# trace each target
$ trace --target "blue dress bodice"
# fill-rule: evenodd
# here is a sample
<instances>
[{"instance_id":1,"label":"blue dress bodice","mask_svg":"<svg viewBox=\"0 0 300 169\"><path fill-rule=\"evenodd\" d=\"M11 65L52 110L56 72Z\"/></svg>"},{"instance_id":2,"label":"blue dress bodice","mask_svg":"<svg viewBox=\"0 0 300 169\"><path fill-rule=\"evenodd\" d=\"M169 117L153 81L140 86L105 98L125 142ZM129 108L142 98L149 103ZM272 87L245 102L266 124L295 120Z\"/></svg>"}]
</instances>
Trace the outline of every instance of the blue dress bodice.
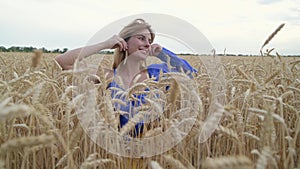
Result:
<instances>
[{"instance_id":1,"label":"blue dress bodice","mask_svg":"<svg viewBox=\"0 0 300 169\"><path fill-rule=\"evenodd\" d=\"M164 73L171 72L179 72L183 70L184 72L189 73L196 72L196 71L188 62L181 58L180 58L175 54L165 48L163 48L159 55L157 57L163 61L165 63L157 64L152 64L147 67L147 72L150 78L152 78L156 81L158 81L159 80L160 72ZM119 126L121 129L136 112L132 112L134 107L138 107L145 103L146 103L145 98L148 94L143 94L135 95L133 96L137 99L131 101L127 100L125 96L119 91L121 90L125 92L125 90L113 80L113 81L108 84L107 88L111 90L111 96L113 99L117 99L122 100L125 104L114 103L114 108L117 112L119 110L123 112L128 112L125 114L121 114L120 117L120 126ZM134 133L131 134L135 137L136 136L143 131L144 123L145 122L141 121L140 122L136 124ZM168 67L167 61L169 61L171 66L174 66L171 68ZM116 74L116 70L114 70L114 74ZM150 89L145 89L146 91Z\"/></svg>"}]
</instances>

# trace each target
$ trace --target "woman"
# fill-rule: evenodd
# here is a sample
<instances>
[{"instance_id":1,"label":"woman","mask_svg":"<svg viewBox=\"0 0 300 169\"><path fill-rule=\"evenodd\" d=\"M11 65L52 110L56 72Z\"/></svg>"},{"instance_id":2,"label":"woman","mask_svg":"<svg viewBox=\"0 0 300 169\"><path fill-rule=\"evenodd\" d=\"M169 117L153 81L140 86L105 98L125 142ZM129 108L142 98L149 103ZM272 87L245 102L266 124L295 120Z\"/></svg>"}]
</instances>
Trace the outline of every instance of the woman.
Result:
<instances>
[{"instance_id":1,"label":"woman","mask_svg":"<svg viewBox=\"0 0 300 169\"><path fill-rule=\"evenodd\" d=\"M178 57L173 53L157 44L151 44L154 41L155 35L149 24L142 19L136 19L122 29L118 35L115 35L103 42L82 48L74 49L56 57L56 61L60 64L63 70L72 69L76 59L80 60L104 49L115 49L114 55L113 70L104 69L107 79L115 79L108 85L108 89L112 88L112 98L116 98L124 100L126 98L120 98L123 96L118 96L116 89L126 90L136 83L144 81L150 77L154 77L157 81L161 71L165 73L171 71L176 71L178 72L183 71L190 74L196 71L194 70L188 62ZM139 102L131 102L127 101L127 106L118 105L119 109L126 112L131 113L131 107L138 106L142 104L144 96L138 96L141 101ZM155 64L149 65L146 69L142 66L148 56L155 56L162 60L165 63L159 64ZM120 115L120 128L128 122L128 115ZM136 131L138 134L142 130L143 124L142 122L136 125ZM173 68L168 67L167 61Z\"/></svg>"}]
</instances>

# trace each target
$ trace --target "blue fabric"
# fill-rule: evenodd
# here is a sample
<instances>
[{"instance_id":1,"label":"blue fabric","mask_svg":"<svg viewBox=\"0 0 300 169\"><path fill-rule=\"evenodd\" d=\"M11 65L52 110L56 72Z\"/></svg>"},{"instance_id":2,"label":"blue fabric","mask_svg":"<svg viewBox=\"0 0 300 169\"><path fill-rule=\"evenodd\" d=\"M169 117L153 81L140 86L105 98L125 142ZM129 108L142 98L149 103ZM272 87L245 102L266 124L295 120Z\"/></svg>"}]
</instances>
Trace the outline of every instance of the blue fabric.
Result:
<instances>
[{"instance_id":1,"label":"blue fabric","mask_svg":"<svg viewBox=\"0 0 300 169\"><path fill-rule=\"evenodd\" d=\"M146 95L146 94L133 95L137 98L137 101L127 101L125 97L126 96L123 96L121 92L119 94L117 89L112 89L111 92L111 97L115 99L119 99L125 102L126 102L126 106L116 103L114 103L114 107L116 110L120 110L124 112L128 112L128 114L122 115L120 115L120 128L122 128L128 121L132 115L132 114L129 113L135 113L137 112L133 112L133 108L141 106L141 105L146 103L145 99ZM168 72L167 67L168 66L164 63L160 64L154 64L150 65L147 69L150 78L151 77L155 77L155 81L158 81L159 75L161 70L164 73ZM142 133L144 125L144 121L142 121L136 125L133 133L130 134L134 137L135 137L140 133ZM123 91L126 91L118 85L115 81L112 81L112 82L108 84L107 88L115 87ZM149 89L144 90L149 92Z\"/></svg>"},{"instance_id":2,"label":"blue fabric","mask_svg":"<svg viewBox=\"0 0 300 169\"><path fill-rule=\"evenodd\" d=\"M181 58L180 58L175 54L165 48L163 48L159 55L157 57L163 61L163 62L167 62L169 56L170 64L171 66L175 66L173 68L169 68L167 63L156 64L152 64L147 67L147 70L150 78L153 76L155 81L158 81L159 79L160 72L164 73L171 72L181 72L182 69L183 71L187 73L197 72L188 62ZM125 97L121 93L121 91L119 94L117 89L111 89L111 97L117 99L119 99L125 102L126 102L126 106L116 103L114 103L114 107L116 110L120 110L124 112L128 112L128 114L122 115L120 115L120 128L121 128L128 122L129 118L129 116L133 115L129 113L132 112L134 107L138 107L147 102L145 100L146 94L134 95L137 99L137 101L127 101ZM141 123L136 124L134 132L130 134L134 137L135 137L140 133L142 133L144 125L143 121L139 122ZM109 88L114 87L124 91L115 81L110 82L107 87L109 90ZM190 73L190 77L192 78L192 76ZM146 89L146 91L148 90L150 89ZM136 113L138 112L133 112Z\"/></svg>"},{"instance_id":3,"label":"blue fabric","mask_svg":"<svg viewBox=\"0 0 300 169\"><path fill-rule=\"evenodd\" d=\"M162 48L162 50L157 57L164 62L168 62L169 60L170 65L174 67L169 71L177 72L181 72L181 70L184 70L185 73L195 73L198 71L192 67L187 61L183 59L178 57L176 54L165 48Z\"/></svg>"}]
</instances>

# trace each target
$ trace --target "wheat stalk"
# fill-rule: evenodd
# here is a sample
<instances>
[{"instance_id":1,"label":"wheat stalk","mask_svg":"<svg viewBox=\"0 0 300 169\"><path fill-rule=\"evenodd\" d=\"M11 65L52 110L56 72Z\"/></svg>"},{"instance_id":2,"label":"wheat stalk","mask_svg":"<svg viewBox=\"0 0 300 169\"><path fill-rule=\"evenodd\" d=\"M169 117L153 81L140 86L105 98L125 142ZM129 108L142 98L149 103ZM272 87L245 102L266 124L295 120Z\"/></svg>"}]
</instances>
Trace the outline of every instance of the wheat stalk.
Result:
<instances>
[{"instance_id":1,"label":"wheat stalk","mask_svg":"<svg viewBox=\"0 0 300 169\"><path fill-rule=\"evenodd\" d=\"M154 161L150 161L150 163L149 164L152 169L163 169L158 162Z\"/></svg>"},{"instance_id":2,"label":"wheat stalk","mask_svg":"<svg viewBox=\"0 0 300 169\"><path fill-rule=\"evenodd\" d=\"M270 42L280 30L284 27L285 23L281 23L283 24L280 24L277 28L265 41L261 47L260 51L262 51L262 48Z\"/></svg>"},{"instance_id":3,"label":"wheat stalk","mask_svg":"<svg viewBox=\"0 0 300 169\"><path fill-rule=\"evenodd\" d=\"M28 113L30 109L27 105L11 105L13 106L8 106L3 108L0 112L0 121L4 121L9 120L16 117L23 117L29 115L29 113Z\"/></svg>"},{"instance_id":4,"label":"wheat stalk","mask_svg":"<svg viewBox=\"0 0 300 169\"><path fill-rule=\"evenodd\" d=\"M228 156L211 159L206 159L203 163L203 167L206 168L224 169L232 169L237 168L235 169L244 168L253 168L253 164L251 160L248 157L240 155L241 156Z\"/></svg>"},{"instance_id":5,"label":"wheat stalk","mask_svg":"<svg viewBox=\"0 0 300 169\"><path fill-rule=\"evenodd\" d=\"M143 111L145 112L140 112L137 114L136 114L131 118L129 120L120 130L120 135L123 136L126 134L127 134L134 129L135 125L138 125L136 124L141 123L142 120L145 119L145 116L149 115L149 111Z\"/></svg>"},{"instance_id":6,"label":"wheat stalk","mask_svg":"<svg viewBox=\"0 0 300 169\"><path fill-rule=\"evenodd\" d=\"M34 54L32 58L32 62L31 67L36 68L40 62L42 55L43 52L40 50L34 50Z\"/></svg>"},{"instance_id":7,"label":"wheat stalk","mask_svg":"<svg viewBox=\"0 0 300 169\"><path fill-rule=\"evenodd\" d=\"M164 161L171 166L172 166L173 169L187 169L181 162L170 155L164 155L162 156Z\"/></svg>"},{"instance_id":8,"label":"wheat stalk","mask_svg":"<svg viewBox=\"0 0 300 169\"><path fill-rule=\"evenodd\" d=\"M233 130L229 128L224 127L220 125L216 128L216 132L217 131L224 133L229 136L230 136L239 141L239 138L237 133Z\"/></svg>"},{"instance_id":9,"label":"wheat stalk","mask_svg":"<svg viewBox=\"0 0 300 169\"><path fill-rule=\"evenodd\" d=\"M8 152L12 151L21 150L26 147L31 147L39 145L46 145L51 144L55 140L53 136L49 135L50 136L44 135L40 135L42 136L35 136L23 137L10 140L9 141L2 144L0 148L0 155L4 155Z\"/></svg>"},{"instance_id":10,"label":"wheat stalk","mask_svg":"<svg viewBox=\"0 0 300 169\"><path fill-rule=\"evenodd\" d=\"M81 164L80 169L85 169L94 168L98 166L102 166L102 168L104 164L108 163L112 163L115 168L116 166L116 162L111 159L99 159L97 158L98 154L99 153L93 153L91 154L90 154L86 160Z\"/></svg>"}]
</instances>

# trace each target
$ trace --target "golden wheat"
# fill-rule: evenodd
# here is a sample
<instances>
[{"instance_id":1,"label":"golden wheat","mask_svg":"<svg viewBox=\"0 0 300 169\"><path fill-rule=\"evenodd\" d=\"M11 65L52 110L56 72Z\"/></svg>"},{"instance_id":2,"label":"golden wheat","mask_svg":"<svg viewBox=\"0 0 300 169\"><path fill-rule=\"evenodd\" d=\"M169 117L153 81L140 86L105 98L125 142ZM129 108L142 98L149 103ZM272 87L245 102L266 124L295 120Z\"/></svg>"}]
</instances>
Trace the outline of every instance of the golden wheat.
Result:
<instances>
[{"instance_id":1,"label":"golden wheat","mask_svg":"<svg viewBox=\"0 0 300 169\"><path fill-rule=\"evenodd\" d=\"M92 85L84 82L84 86L77 86L71 82L80 76L86 75L86 70L63 71L53 59L55 54L42 54L44 62L38 61L41 56L32 59L32 54L18 53L0 53L0 134L0 168L79 168L115 168L119 169L136 168L269 168L300 168L300 111L300 75L299 58L283 57L277 53L275 57L239 57L225 56L222 60L222 65L216 65L225 69L224 79L226 83L222 87L226 94L224 104L220 104L214 93L214 83L221 83L222 78L210 73L202 62L195 62L197 56L183 56L196 68L200 68L197 74L191 81L185 74L175 73L160 74L162 78L158 81L146 80L142 83L137 83L125 92L116 88L117 94L128 98L133 102L137 101L136 95L145 95L149 96L141 106L133 109L139 114L135 114L123 128L119 128L119 115L129 114L120 110L114 110L113 104L126 105L127 103L117 98L109 99L110 95L106 88L107 83L103 69L99 65L96 79L101 82L95 86L95 96L77 92ZM85 112L99 113L95 119L102 119L101 123L106 124L114 131L127 136L137 123L150 117L156 119L145 125L144 131L139 137L149 138L161 135L168 130L173 132L168 141L179 139L183 140L167 151L152 157L133 159L116 155L95 143L91 136L84 129L78 117ZM101 59L102 64L108 65L112 63L111 57ZM204 62L211 63L211 57L200 57ZM193 122L191 131L186 131L186 125ZM275 36L274 32L264 44L262 48ZM106 130L100 128L97 132L105 134ZM148 145L144 145L145 149L155 149ZM266 51L268 56L274 49ZM96 54L91 60L100 57Z\"/></svg>"}]
</instances>

